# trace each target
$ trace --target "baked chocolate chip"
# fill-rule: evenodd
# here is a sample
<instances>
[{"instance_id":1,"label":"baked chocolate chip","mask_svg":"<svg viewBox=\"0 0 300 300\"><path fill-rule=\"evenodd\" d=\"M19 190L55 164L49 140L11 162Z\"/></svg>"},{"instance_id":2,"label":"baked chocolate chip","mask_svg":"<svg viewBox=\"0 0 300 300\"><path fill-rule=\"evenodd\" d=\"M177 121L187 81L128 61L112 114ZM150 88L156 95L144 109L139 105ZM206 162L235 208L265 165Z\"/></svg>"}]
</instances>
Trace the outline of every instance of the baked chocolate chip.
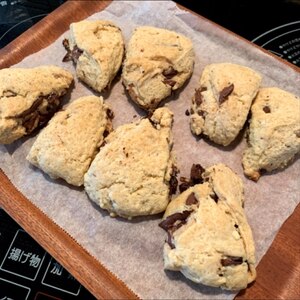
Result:
<instances>
[{"instance_id":1,"label":"baked chocolate chip","mask_svg":"<svg viewBox=\"0 0 300 300\"><path fill-rule=\"evenodd\" d=\"M103 137L106 138L109 134L110 133L106 128L103 133Z\"/></svg>"},{"instance_id":2,"label":"baked chocolate chip","mask_svg":"<svg viewBox=\"0 0 300 300\"><path fill-rule=\"evenodd\" d=\"M76 46L78 45L75 45L71 53L72 53L72 59L75 64L77 64L77 62L80 56L82 55L83 51Z\"/></svg>"},{"instance_id":3,"label":"baked chocolate chip","mask_svg":"<svg viewBox=\"0 0 300 300\"><path fill-rule=\"evenodd\" d=\"M264 105L263 110L265 113L270 113L271 111L269 106L265 106Z\"/></svg>"},{"instance_id":4,"label":"baked chocolate chip","mask_svg":"<svg viewBox=\"0 0 300 300\"><path fill-rule=\"evenodd\" d=\"M174 167L173 166L171 176L169 184L169 195L176 194L178 182L177 178L177 174L178 172L176 168Z\"/></svg>"},{"instance_id":5,"label":"baked chocolate chip","mask_svg":"<svg viewBox=\"0 0 300 300\"><path fill-rule=\"evenodd\" d=\"M167 231L167 240L166 241L169 245L171 249L174 249L175 247L174 243L172 241L172 237L173 239L172 234L170 231Z\"/></svg>"},{"instance_id":6,"label":"baked chocolate chip","mask_svg":"<svg viewBox=\"0 0 300 300\"><path fill-rule=\"evenodd\" d=\"M189 205L198 204L198 200L195 195L194 193L191 193L186 200L186 205Z\"/></svg>"},{"instance_id":7,"label":"baked chocolate chip","mask_svg":"<svg viewBox=\"0 0 300 300\"><path fill-rule=\"evenodd\" d=\"M60 98L56 93L52 93L46 96L42 95L37 98L31 106L31 107L19 114L14 117L15 118L21 118L22 120L22 125L26 130L26 134L30 134L34 129L43 125L48 121L57 110L60 104ZM39 111L39 107L43 102L45 100L47 101L47 105L45 109L45 111Z\"/></svg>"},{"instance_id":8,"label":"baked chocolate chip","mask_svg":"<svg viewBox=\"0 0 300 300\"><path fill-rule=\"evenodd\" d=\"M170 67L162 72L162 73L167 79L171 79L172 78L178 74L178 71L176 70L171 66Z\"/></svg>"},{"instance_id":9,"label":"baked chocolate chip","mask_svg":"<svg viewBox=\"0 0 300 300\"><path fill-rule=\"evenodd\" d=\"M294 132L299 139L300 137L300 130L297 130Z\"/></svg>"},{"instance_id":10,"label":"baked chocolate chip","mask_svg":"<svg viewBox=\"0 0 300 300\"><path fill-rule=\"evenodd\" d=\"M159 226L165 230L166 231L173 229L174 227L177 229L179 228L177 223L177 225L175 225L175 223L180 220L179 225L181 223L185 224L186 223L186 219L188 218L192 211L190 210L186 210L184 211L179 213L175 213L167 217L166 219L159 223Z\"/></svg>"},{"instance_id":11,"label":"baked chocolate chip","mask_svg":"<svg viewBox=\"0 0 300 300\"><path fill-rule=\"evenodd\" d=\"M80 50L76 44L71 51L68 39L64 39L63 41L63 45L65 49L67 52L62 61L65 62L70 61L72 60L76 65L80 56L81 56L83 52L81 49Z\"/></svg>"},{"instance_id":12,"label":"baked chocolate chip","mask_svg":"<svg viewBox=\"0 0 300 300\"><path fill-rule=\"evenodd\" d=\"M26 129L26 133L28 134L32 132L38 125L39 119L39 115L37 111L36 111L27 116L27 117L22 124L22 126Z\"/></svg>"},{"instance_id":13,"label":"baked chocolate chip","mask_svg":"<svg viewBox=\"0 0 300 300\"><path fill-rule=\"evenodd\" d=\"M167 241L166 241L172 249L176 248L172 241L172 236L173 232L180 228L182 225L186 224L186 221L192 211L187 211L187 210L180 213L175 213L169 216L163 221L159 223L159 226L164 229L167 233L168 234Z\"/></svg>"},{"instance_id":14,"label":"baked chocolate chip","mask_svg":"<svg viewBox=\"0 0 300 300\"><path fill-rule=\"evenodd\" d=\"M163 82L164 83L171 86L172 87L174 87L176 85L176 81L175 81L171 79L164 79Z\"/></svg>"},{"instance_id":15,"label":"baked chocolate chip","mask_svg":"<svg viewBox=\"0 0 300 300\"><path fill-rule=\"evenodd\" d=\"M190 176L190 180L193 185L198 184L203 182L202 173L206 170L199 164L193 164L191 169Z\"/></svg>"},{"instance_id":16,"label":"baked chocolate chip","mask_svg":"<svg viewBox=\"0 0 300 300\"><path fill-rule=\"evenodd\" d=\"M230 85L224 88L220 91L219 98L219 103L221 104L228 99L228 96L233 92L234 88L234 84L230 84Z\"/></svg>"},{"instance_id":17,"label":"baked chocolate chip","mask_svg":"<svg viewBox=\"0 0 300 300\"><path fill-rule=\"evenodd\" d=\"M185 111L185 115L188 116L190 115L190 113L188 109Z\"/></svg>"},{"instance_id":18,"label":"baked chocolate chip","mask_svg":"<svg viewBox=\"0 0 300 300\"><path fill-rule=\"evenodd\" d=\"M205 114L203 110L200 110L196 113L203 118L205 117Z\"/></svg>"},{"instance_id":19,"label":"baked chocolate chip","mask_svg":"<svg viewBox=\"0 0 300 300\"><path fill-rule=\"evenodd\" d=\"M203 101L203 97L201 92L203 91L200 89L196 89L195 92L195 101L196 105L200 106L201 105Z\"/></svg>"},{"instance_id":20,"label":"baked chocolate chip","mask_svg":"<svg viewBox=\"0 0 300 300\"><path fill-rule=\"evenodd\" d=\"M111 120L114 118L114 114L112 110L111 109L107 109L107 112L106 113L108 118Z\"/></svg>"},{"instance_id":21,"label":"baked chocolate chip","mask_svg":"<svg viewBox=\"0 0 300 300\"><path fill-rule=\"evenodd\" d=\"M241 257L229 256L225 257L227 258L221 259L221 265L227 267L225 266L239 265L243 263L243 258Z\"/></svg>"},{"instance_id":22,"label":"baked chocolate chip","mask_svg":"<svg viewBox=\"0 0 300 300\"><path fill-rule=\"evenodd\" d=\"M186 190L190 187L191 187L191 186L190 182L184 182L179 185L179 189L180 193L184 192Z\"/></svg>"}]
</instances>

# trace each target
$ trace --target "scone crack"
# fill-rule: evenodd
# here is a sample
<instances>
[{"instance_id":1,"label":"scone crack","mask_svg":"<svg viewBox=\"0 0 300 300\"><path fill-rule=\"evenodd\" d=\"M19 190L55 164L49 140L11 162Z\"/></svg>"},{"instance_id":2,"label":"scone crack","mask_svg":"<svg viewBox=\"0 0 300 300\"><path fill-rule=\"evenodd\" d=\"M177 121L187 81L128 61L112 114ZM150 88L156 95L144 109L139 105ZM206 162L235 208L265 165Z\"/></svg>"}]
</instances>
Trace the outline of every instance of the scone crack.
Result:
<instances>
[{"instance_id":1,"label":"scone crack","mask_svg":"<svg viewBox=\"0 0 300 300\"><path fill-rule=\"evenodd\" d=\"M19 94L12 90L4 90L1 96L0 95L0 99L5 97L6 98L14 97L18 95Z\"/></svg>"},{"instance_id":2,"label":"scone crack","mask_svg":"<svg viewBox=\"0 0 300 300\"><path fill-rule=\"evenodd\" d=\"M39 95L29 108L25 110L21 113L13 116L6 116L5 119L14 119L18 124L23 126L26 130L26 134L30 134L36 127L44 125L50 118L58 108L60 104L59 95L53 92L48 95Z\"/></svg>"}]
</instances>

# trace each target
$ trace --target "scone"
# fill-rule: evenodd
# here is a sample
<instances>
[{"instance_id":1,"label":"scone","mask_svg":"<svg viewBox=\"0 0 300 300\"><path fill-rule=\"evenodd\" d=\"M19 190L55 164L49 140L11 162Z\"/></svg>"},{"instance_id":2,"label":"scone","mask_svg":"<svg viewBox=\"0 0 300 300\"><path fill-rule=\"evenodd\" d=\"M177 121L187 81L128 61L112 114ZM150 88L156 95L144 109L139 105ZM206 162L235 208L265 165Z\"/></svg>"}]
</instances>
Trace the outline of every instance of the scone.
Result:
<instances>
[{"instance_id":1,"label":"scone","mask_svg":"<svg viewBox=\"0 0 300 300\"><path fill-rule=\"evenodd\" d=\"M76 71L77 77L96 91L100 92L107 88L109 88L110 84L116 75L122 63L124 52L124 44L121 29L111 22L103 20L93 21L88 21L86 20L70 24L70 40L64 39L63 44L67 51L67 53L63 60L64 61L68 61L72 60L76 66Z\"/></svg>"},{"instance_id":2,"label":"scone","mask_svg":"<svg viewBox=\"0 0 300 300\"><path fill-rule=\"evenodd\" d=\"M236 64L226 63L210 64L204 68L200 81L200 86L195 92L192 102L190 121L191 130L196 135L204 134L212 141L218 144L226 146L230 144L237 136L245 124L252 102L258 91L261 81L261 76L250 68Z\"/></svg>"},{"instance_id":3,"label":"scone","mask_svg":"<svg viewBox=\"0 0 300 300\"><path fill-rule=\"evenodd\" d=\"M176 191L177 184L176 179L176 170L172 146L171 126L173 119L173 114L169 109L165 108L156 109L150 119L145 118L133 123L123 125L119 127L105 139L105 144L92 163L84 178L84 183L85 189L90 199L109 212L111 216L119 216L130 219L135 216L150 215L164 211L168 204L170 199L170 195Z\"/></svg>"},{"instance_id":4,"label":"scone","mask_svg":"<svg viewBox=\"0 0 300 300\"><path fill-rule=\"evenodd\" d=\"M27 157L28 161L45 172L52 178L62 178L69 183L76 186L81 186L83 183L83 178L103 142L104 138L112 129L111 120L114 114L103 101L102 97L91 96L87 96L78 99L71 103L64 109L55 114L47 126L40 133L32 147Z\"/></svg>"},{"instance_id":5,"label":"scone","mask_svg":"<svg viewBox=\"0 0 300 300\"><path fill-rule=\"evenodd\" d=\"M0 70L0 144L9 144L22 137L29 134L35 129L46 123L52 116L61 104L62 98L67 92L73 80L72 75L64 69L54 66L41 66L39 67L27 69L23 68L10 68Z\"/></svg>"},{"instance_id":6,"label":"scone","mask_svg":"<svg viewBox=\"0 0 300 300\"><path fill-rule=\"evenodd\" d=\"M264 171L269 172L273 170L283 168L288 165L300 151L300 98L290 93L275 87L261 89L258 94L251 109L251 117L247 140L247 147L244 152L242 162L245 175L253 180L257 181Z\"/></svg>"},{"instance_id":7,"label":"scone","mask_svg":"<svg viewBox=\"0 0 300 300\"><path fill-rule=\"evenodd\" d=\"M226 166L222 164L217 164L205 170L202 175L204 182L190 187L169 203L160 226L169 233L164 248L164 267L169 270L180 271L187 278L197 283L229 290L237 290L246 288L248 284L256 278L255 261L255 248L251 230L249 226L243 209L244 191L242 180Z\"/></svg>"},{"instance_id":8,"label":"scone","mask_svg":"<svg viewBox=\"0 0 300 300\"><path fill-rule=\"evenodd\" d=\"M189 38L175 32L159 28L145 26L136 28L129 42L123 68L122 75L123 83L131 98L135 102L144 109L149 110L157 107L160 102L174 91L180 88L192 74L194 65L194 54L192 42Z\"/></svg>"}]
</instances>

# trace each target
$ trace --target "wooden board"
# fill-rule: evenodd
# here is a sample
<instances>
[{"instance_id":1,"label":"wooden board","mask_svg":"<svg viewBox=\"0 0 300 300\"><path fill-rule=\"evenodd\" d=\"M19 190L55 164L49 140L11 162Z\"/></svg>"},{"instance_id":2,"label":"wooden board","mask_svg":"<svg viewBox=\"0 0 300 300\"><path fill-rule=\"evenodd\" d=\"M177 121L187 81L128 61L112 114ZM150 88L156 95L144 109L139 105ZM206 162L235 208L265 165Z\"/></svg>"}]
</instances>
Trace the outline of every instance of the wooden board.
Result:
<instances>
[{"instance_id":1,"label":"wooden board","mask_svg":"<svg viewBox=\"0 0 300 300\"><path fill-rule=\"evenodd\" d=\"M129 288L113 274L107 270L94 258L64 231L54 223L25 197L17 191L0 168L0 205L12 217L43 247L59 262L85 287L97 298L124 299L135 299L139 298ZM292 216L285 222L269 250L257 267L258 276L256 282L245 290L240 292L236 299L300 299L300 206L299 204ZM0 68L8 67L19 62L25 57L49 45L64 32L68 29L70 23L81 20L98 11L103 10L111 1L68 1L48 16L27 31L0 51ZM296 69L292 64L284 63ZM234 34L228 31L228 34Z\"/></svg>"}]
</instances>

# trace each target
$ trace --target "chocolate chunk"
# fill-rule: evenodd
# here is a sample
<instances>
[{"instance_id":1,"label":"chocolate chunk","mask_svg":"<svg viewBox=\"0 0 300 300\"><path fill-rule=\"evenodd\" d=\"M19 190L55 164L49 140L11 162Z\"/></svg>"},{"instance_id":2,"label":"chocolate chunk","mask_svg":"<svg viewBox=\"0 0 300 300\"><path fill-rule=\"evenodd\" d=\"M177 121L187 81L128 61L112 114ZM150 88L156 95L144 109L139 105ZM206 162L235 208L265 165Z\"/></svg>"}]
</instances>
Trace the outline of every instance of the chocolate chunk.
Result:
<instances>
[{"instance_id":1,"label":"chocolate chunk","mask_svg":"<svg viewBox=\"0 0 300 300\"><path fill-rule=\"evenodd\" d=\"M72 60L76 65L79 58L83 52L81 49L80 50L76 44L72 50L70 48L68 39L64 39L63 41L63 45L67 53L64 57L63 60L63 62L71 61Z\"/></svg>"},{"instance_id":2,"label":"chocolate chunk","mask_svg":"<svg viewBox=\"0 0 300 300\"><path fill-rule=\"evenodd\" d=\"M190 182L184 182L179 185L179 189L180 193L181 193L186 190L193 185L190 184Z\"/></svg>"},{"instance_id":3,"label":"chocolate chunk","mask_svg":"<svg viewBox=\"0 0 300 300\"><path fill-rule=\"evenodd\" d=\"M203 97L202 96L201 91L200 89L196 89L195 94L195 101L196 105L200 106L203 101Z\"/></svg>"},{"instance_id":4,"label":"chocolate chunk","mask_svg":"<svg viewBox=\"0 0 300 300\"><path fill-rule=\"evenodd\" d=\"M167 79L171 79L172 78L179 73L177 72L179 71L175 70L171 65L170 67L162 72L162 73Z\"/></svg>"},{"instance_id":5,"label":"chocolate chunk","mask_svg":"<svg viewBox=\"0 0 300 300\"><path fill-rule=\"evenodd\" d=\"M58 95L56 93L52 93L46 96L39 96L36 100L31 106L30 108L24 111L20 114L15 116L15 118L19 118L23 119L22 121L22 125L26 130L26 134L28 134L32 132L35 128L43 126L52 116L57 110L60 104L60 100ZM46 111L44 112L39 111L39 107L42 103L45 99L47 102Z\"/></svg>"},{"instance_id":6,"label":"chocolate chunk","mask_svg":"<svg viewBox=\"0 0 300 300\"><path fill-rule=\"evenodd\" d=\"M174 167L173 167L170 180L169 185L169 195L175 194L177 190L178 181L176 175L177 177L177 169Z\"/></svg>"},{"instance_id":7,"label":"chocolate chunk","mask_svg":"<svg viewBox=\"0 0 300 300\"><path fill-rule=\"evenodd\" d=\"M186 205L191 205L196 204L198 203L198 199L196 198L194 193L191 193L186 200Z\"/></svg>"},{"instance_id":8,"label":"chocolate chunk","mask_svg":"<svg viewBox=\"0 0 300 300\"><path fill-rule=\"evenodd\" d=\"M68 39L64 39L62 43L64 47L67 52L62 61L64 62L71 61L72 59L71 51L69 46L69 42Z\"/></svg>"},{"instance_id":9,"label":"chocolate chunk","mask_svg":"<svg viewBox=\"0 0 300 300\"><path fill-rule=\"evenodd\" d=\"M271 111L269 106L265 106L264 105L263 110L265 113L270 113Z\"/></svg>"},{"instance_id":10,"label":"chocolate chunk","mask_svg":"<svg viewBox=\"0 0 300 300\"><path fill-rule=\"evenodd\" d=\"M167 240L166 241L169 245L172 250L173 248L174 250L175 246L172 241L172 233L169 231L167 231Z\"/></svg>"},{"instance_id":11,"label":"chocolate chunk","mask_svg":"<svg viewBox=\"0 0 300 300\"><path fill-rule=\"evenodd\" d=\"M171 86L172 87L174 87L176 85L176 81L175 81L171 79L164 79L163 82L164 83Z\"/></svg>"},{"instance_id":12,"label":"chocolate chunk","mask_svg":"<svg viewBox=\"0 0 300 300\"><path fill-rule=\"evenodd\" d=\"M107 115L107 116L111 121L114 117L114 114L112 110L111 109L107 109L107 113L106 111Z\"/></svg>"},{"instance_id":13,"label":"chocolate chunk","mask_svg":"<svg viewBox=\"0 0 300 300\"><path fill-rule=\"evenodd\" d=\"M299 139L300 137L300 130L298 130L294 131L294 132Z\"/></svg>"},{"instance_id":14,"label":"chocolate chunk","mask_svg":"<svg viewBox=\"0 0 300 300\"><path fill-rule=\"evenodd\" d=\"M68 39L65 38L62 43L66 51L71 51L70 48Z\"/></svg>"},{"instance_id":15,"label":"chocolate chunk","mask_svg":"<svg viewBox=\"0 0 300 300\"><path fill-rule=\"evenodd\" d=\"M190 176L190 180L193 185L198 184L203 182L202 173L206 170L199 164L193 164L191 169Z\"/></svg>"},{"instance_id":16,"label":"chocolate chunk","mask_svg":"<svg viewBox=\"0 0 300 300\"><path fill-rule=\"evenodd\" d=\"M159 226L165 230L166 231L170 230L175 226L176 229L179 229L178 224L176 225L174 224L178 221L180 221L179 224L181 223L185 224L186 223L186 219L188 218L192 211L188 211L186 210L180 213L175 213L167 217L166 219L159 223Z\"/></svg>"},{"instance_id":17,"label":"chocolate chunk","mask_svg":"<svg viewBox=\"0 0 300 300\"><path fill-rule=\"evenodd\" d=\"M219 103L221 104L228 99L228 96L233 92L234 88L234 84L230 84L230 85L226 87L221 91L220 90L219 99Z\"/></svg>"},{"instance_id":18,"label":"chocolate chunk","mask_svg":"<svg viewBox=\"0 0 300 300\"><path fill-rule=\"evenodd\" d=\"M188 116L190 115L190 113L188 109L185 111L185 115Z\"/></svg>"},{"instance_id":19,"label":"chocolate chunk","mask_svg":"<svg viewBox=\"0 0 300 300\"><path fill-rule=\"evenodd\" d=\"M243 258L241 257L228 256L227 258L221 259L221 265L227 267L225 266L239 265L243 263Z\"/></svg>"},{"instance_id":20,"label":"chocolate chunk","mask_svg":"<svg viewBox=\"0 0 300 300\"><path fill-rule=\"evenodd\" d=\"M17 118L24 118L29 115L36 111L39 106L40 106L43 101L44 97L43 96L39 96L33 103L30 108L27 109L21 113L15 116Z\"/></svg>"},{"instance_id":21,"label":"chocolate chunk","mask_svg":"<svg viewBox=\"0 0 300 300\"><path fill-rule=\"evenodd\" d=\"M72 59L75 64L77 64L77 62L80 56L82 55L83 51L78 48L77 45L75 45L72 51Z\"/></svg>"},{"instance_id":22,"label":"chocolate chunk","mask_svg":"<svg viewBox=\"0 0 300 300\"><path fill-rule=\"evenodd\" d=\"M200 110L196 113L203 118L205 117L205 115L204 111Z\"/></svg>"},{"instance_id":23,"label":"chocolate chunk","mask_svg":"<svg viewBox=\"0 0 300 300\"><path fill-rule=\"evenodd\" d=\"M39 119L39 115L36 111L27 116L27 117L22 124L23 127L25 127L26 131L27 134L31 133L38 125Z\"/></svg>"},{"instance_id":24,"label":"chocolate chunk","mask_svg":"<svg viewBox=\"0 0 300 300\"><path fill-rule=\"evenodd\" d=\"M109 134L110 132L106 129L103 133L103 137L106 138Z\"/></svg>"},{"instance_id":25,"label":"chocolate chunk","mask_svg":"<svg viewBox=\"0 0 300 300\"><path fill-rule=\"evenodd\" d=\"M171 249L173 249L176 247L175 246L172 241L172 233L178 229L183 225L186 224L187 219L191 213L193 211L187 211L187 210L180 213L175 213L169 216L163 221L158 225L166 231L167 231L168 237L166 242L168 243Z\"/></svg>"},{"instance_id":26,"label":"chocolate chunk","mask_svg":"<svg viewBox=\"0 0 300 300\"><path fill-rule=\"evenodd\" d=\"M195 90L195 96L194 98L197 105L200 106L203 101L203 99L202 92L207 90L207 88L206 87L202 87L200 88Z\"/></svg>"}]
</instances>

